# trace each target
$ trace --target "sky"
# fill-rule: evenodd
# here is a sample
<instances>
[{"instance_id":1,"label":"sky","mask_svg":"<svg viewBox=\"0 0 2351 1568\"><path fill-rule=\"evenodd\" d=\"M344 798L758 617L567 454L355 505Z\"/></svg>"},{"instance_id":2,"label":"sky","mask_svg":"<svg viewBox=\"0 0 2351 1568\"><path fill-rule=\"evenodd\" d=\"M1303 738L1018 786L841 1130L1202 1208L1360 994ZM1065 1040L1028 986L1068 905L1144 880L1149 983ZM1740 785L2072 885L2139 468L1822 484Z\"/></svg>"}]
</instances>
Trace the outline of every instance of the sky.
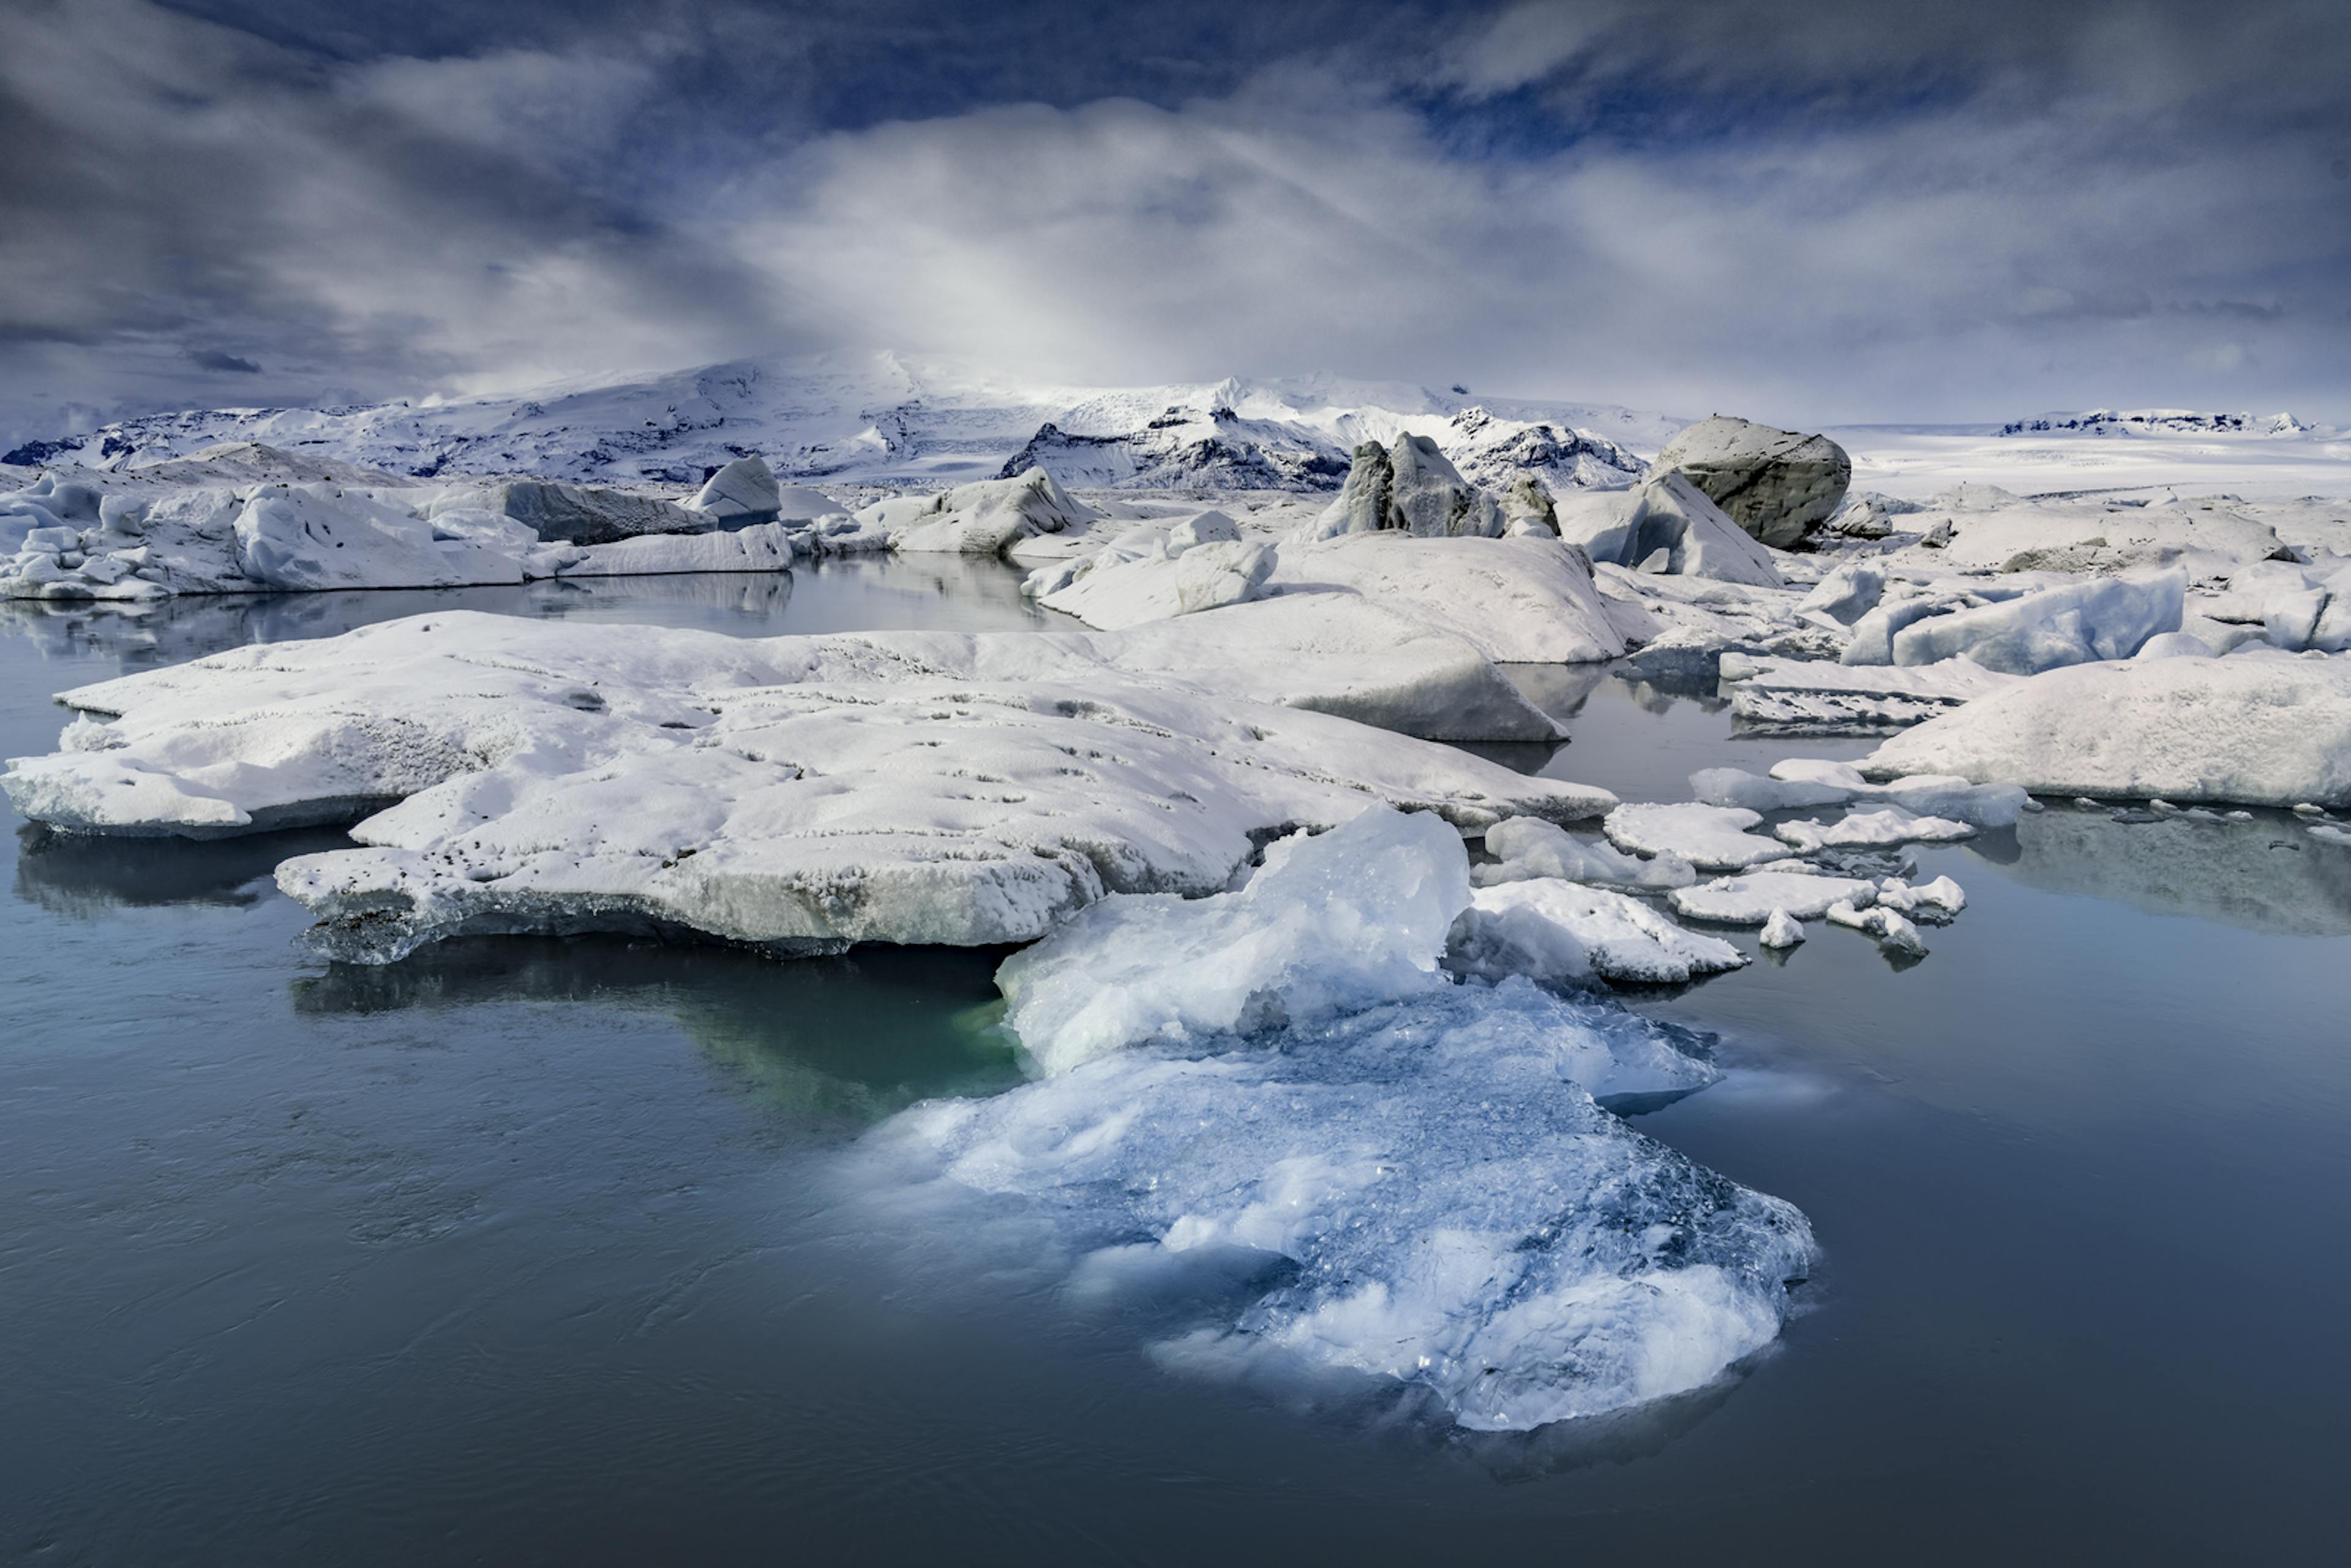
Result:
<instances>
[{"instance_id":1,"label":"sky","mask_svg":"<svg viewBox=\"0 0 2351 1568\"><path fill-rule=\"evenodd\" d=\"M334 403L523 389L558 379L880 349L1004 381L1109 386L1317 371L1801 424L1997 419L2057 408L2169 406L2351 415L2351 6L2326 3L1886 5L1853 0L1106 4L753 4L747 0L0 0L0 445L161 408Z\"/></svg>"}]
</instances>

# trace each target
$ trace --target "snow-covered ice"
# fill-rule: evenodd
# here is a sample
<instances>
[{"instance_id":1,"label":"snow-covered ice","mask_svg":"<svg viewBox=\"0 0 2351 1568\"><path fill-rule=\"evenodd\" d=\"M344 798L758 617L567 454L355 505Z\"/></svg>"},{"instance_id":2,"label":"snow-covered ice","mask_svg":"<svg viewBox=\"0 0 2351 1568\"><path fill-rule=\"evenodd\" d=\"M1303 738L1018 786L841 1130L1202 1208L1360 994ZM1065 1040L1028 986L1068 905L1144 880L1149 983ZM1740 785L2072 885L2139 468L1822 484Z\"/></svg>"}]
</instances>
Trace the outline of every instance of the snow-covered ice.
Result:
<instances>
[{"instance_id":1,"label":"snow-covered ice","mask_svg":"<svg viewBox=\"0 0 2351 1568\"><path fill-rule=\"evenodd\" d=\"M1804 855L1824 849L1888 847L1912 841L1950 841L1972 836L1977 830L1967 823L1938 817L1917 815L1897 806L1876 810L1851 812L1837 821L1802 821L1780 823L1771 830L1775 836Z\"/></svg>"},{"instance_id":2,"label":"snow-covered ice","mask_svg":"<svg viewBox=\"0 0 2351 1568\"><path fill-rule=\"evenodd\" d=\"M2306 800L2331 806L2351 805L2351 659L2246 651L2218 659L2170 659L2091 664L2051 671L1886 739L1862 766L1874 776L1936 772L2017 784L2034 793L2284 806Z\"/></svg>"},{"instance_id":3,"label":"snow-covered ice","mask_svg":"<svg viewBox=\"0 0 2351 1568\"><path fill-rule=\"evenodd\" d=\"M1667 898L1677 912L1687 918L1735 925L1762 925L1779 912L1802 919L1818 919L1838 902L1868 902L1875 898L1877 884L1871 880L1817 873L1806 868L1767 870L1722 878L1670 892Z\"/></svg>"},{"instance_id":4,"label":"snow-covered ice","mask_svg":"<svg viewBox=\"0 0 2351 1568\"><path fill-rule=\"evenodd\" d=\"M1460 973L1498 980L1520 974L1547 985L1573 986L1595 979L1623 984L1671 985L1736 968L1749 960L1729 942L1685 930L1642 898L1558 879L1541 878L1502 883L1479 889L1454 928L1447 967Z\"/></svg>"},{"instance_id":5,"label":"snow-covered ice","mask_svg":"<svg viewBox=\"0 0 2351 1568\"><path fill-rule=\"evenodd\" d=\"M1606 792L1520 775L1460 753L1314 712L1253 701L1169 674L1131 672L1091 638L1027 633L895 633L753 640L645 626L579 626L454 612L409 618L315 642L251 647L68 693L74 707L116 717L57 755L16 760L0 783L25 815L68 830L207 835L367 816L352 831L364 847L287 862L279 883L329 921L325 939L351 956L388 959L424 941L465 932L685 929L725 939L789 946L864 940L977 944L1025 941L1107 892L1204 892L1222 887L1259 841L1301 826L1332 827L1376 803L1436 810L1472 833L1510 815L1588 818L1614 804Z\"/></svg>"},{"instance_id":6,"label":"snow-covered ice","mask_svg":"<svg viewBox=\"0 0 2351 1568\"><path fill-rule=\"evenodd\" d=\"M1884 951L1907 957L1922 956L1928 949L1915 924L1894 908L1876 904L1857 908L1853 903L1842 901L1831 905L1825 912L1827 922L1857 930L1875 938Z\"/></svg>"},{"instance_id":7,"label":"snow-covered ice","mask_svg":"<svg viewBox=\"0 0 2351 1568\"><path fill-rule=\"evenodd\" d=\"M1764 923L1759 936L1759 944L1763 947L1783 951L1800 945L1806 939L1800 922L1785 909L1774 909Z\"/></svg>"},{"instance_id":8,"label":"snow-covered ice","mask_svg":"<svg viewBox=\"0 0 2351 1568\"><path fill-rule=\"evenodd\" d=\"M1761 825L1761 816L1752 810L1693 803L1636 803L1622 805L1609 813L1602 825L1611 842L1622 850L1646 855L1675 854L1700 870L1735 870L1788 857L1792 852L1786 845L1748 831Z\"/></svg>"}]
</instances>

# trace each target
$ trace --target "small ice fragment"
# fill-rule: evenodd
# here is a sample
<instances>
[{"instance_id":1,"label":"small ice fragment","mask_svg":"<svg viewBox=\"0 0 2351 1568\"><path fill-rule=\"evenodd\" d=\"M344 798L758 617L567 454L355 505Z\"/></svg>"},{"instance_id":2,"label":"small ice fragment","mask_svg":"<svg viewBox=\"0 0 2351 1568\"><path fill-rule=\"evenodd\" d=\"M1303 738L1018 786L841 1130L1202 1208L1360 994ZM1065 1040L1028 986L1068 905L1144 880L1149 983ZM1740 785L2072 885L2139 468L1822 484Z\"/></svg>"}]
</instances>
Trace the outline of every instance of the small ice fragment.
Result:
<instances>
[{"instance_id":1,"label":"small ice fragment","mask_svg":"<svg viewBox=\"0 0 2351 1568\"><path fill-rule=\"evenodd\" d=\"M1864 932L1876 939L1882 951L1911 956L1923 956L1928 950L1915 925L1895 910L1879 906L1859 909L1853 904L1840 902L1825 911L1830 923Z\"/></svg>"},{"instance_id":2,"label":"small ice fragment","mask_svg":"<svg viewBox=\"0 0 2351 1568\"><path fill-rule=\"evenodd\" d=\"M1800 924L1786 909L1774 909L1764 925L1759 939L1762 946L1784 951L1802 943L1805 937Z\"/></svg>"}]
</instances>

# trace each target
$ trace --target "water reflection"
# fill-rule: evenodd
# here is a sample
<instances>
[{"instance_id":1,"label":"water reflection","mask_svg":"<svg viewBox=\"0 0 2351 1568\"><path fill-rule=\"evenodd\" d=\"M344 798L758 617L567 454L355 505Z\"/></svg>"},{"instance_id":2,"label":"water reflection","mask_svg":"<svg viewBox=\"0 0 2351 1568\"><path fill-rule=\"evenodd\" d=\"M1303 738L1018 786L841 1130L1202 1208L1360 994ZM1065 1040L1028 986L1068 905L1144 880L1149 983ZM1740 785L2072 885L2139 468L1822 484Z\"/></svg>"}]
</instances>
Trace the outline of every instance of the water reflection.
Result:
<instances>
[{"instance_id":1,"label":"water reflection","mask_svg":"<svg viewBox=\"0 0 2351 1568\"><path fill-rule=\"evenodd\" d=\"M998 1021L1002 1009L992 977L1001 954L995 950L874 947L831 958L778 960L731 949L600 937L500 937L450 940L384 967L338 965L289 987L296 1012L315 1015L473 1008L526 1001L657 1010L674 1017L705 1053L748 1093L785 1114L862 1125L926 1097L993 1093L1022 1080Z\"/></svg>"},{"instance_id":2,"label":"water reflection","mask_svg":"<svg viewBox=\"0 0 2351 1568\"><path fill-rule=\"evenodd\" d=\"M15 894L18 899L75 920L93 920L122 908L175 905L247 907L269 894L269 878L281 860L350 846L350 841L339 830L314 828L207 841L131 839L57 833L34 824L19 830Z\"/></svg>"},{"instance_id":3,"label":"water reflection","mask_svg":"<svg viewBox=\"0 0 2351 1568\"><path fill-rule=\"evenodd\" d=\"M0 601L0 633L28 640L46 661L84 662L98 654L127 671L175 664L245 644L326 637L411 614L464 610L548 619L589 619L693 628L741 635L901 629L973 631L1030 629L1070 622L1038 608L1019 592L1023 571L999 561L955 556L910 559L890 557L829 561L788 571L557 579L514 586L251 595L192 596L137 604L62 601Z\"/></svg>"},{"instance_id":4,"label":"water reflection","mask_svg":"<svg viewBox=\"0 0 2351 1568\"><path fill-rule=\"evenodd\" d=\"M2274 816L2245 823L2212 822L2179 818L2137 823L2116 822L2105 812L2056 807L2023 817L2014 833L2021 852L2008 869L2016 881L2047 891L2101 898L2155 915L2194 917L2257 932L2312 936L2351 935L2351 851L2315 841L2289 818Z\"/></svg>"}]
</instances>

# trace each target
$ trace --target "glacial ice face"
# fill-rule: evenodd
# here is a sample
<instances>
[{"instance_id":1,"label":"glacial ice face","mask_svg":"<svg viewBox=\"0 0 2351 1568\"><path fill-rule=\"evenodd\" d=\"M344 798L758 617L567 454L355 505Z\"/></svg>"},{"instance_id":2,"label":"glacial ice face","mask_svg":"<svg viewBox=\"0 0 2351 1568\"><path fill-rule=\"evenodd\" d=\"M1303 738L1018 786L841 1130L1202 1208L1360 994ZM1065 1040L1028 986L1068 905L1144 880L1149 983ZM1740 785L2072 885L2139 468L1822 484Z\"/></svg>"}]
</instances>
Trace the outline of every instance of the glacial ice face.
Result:
<instances>
[{"instance_id":1,"label":"glacial ice face","mask_svg":"<svg viewBox=\"0 0 2351 1568\"><path fill-rule=\"evenodd\" d=\"M871 1134L856 1153L861 1187L915 1188L939 1213L929 1232L982 1236L989 1219L1043 1228L1019 1241L1025 1258L1059 1247L1079 1254L1082 1278L1165 1282L1168 1270L1197 1267L1231 1277L1243 1258L1280 1266L1262 1292L1158 1346L1163 1362L1207 1375L1290 1373L1402 1384L1463 1427L1507 1431L1604 1412L1704 1386L1773 1338L1814 1250L1805 1218L1787 1203L1747 1190L1644 1136L1594 1103L1593 1096L1674 1092L1703 1084L1714 1070L1673 1047L1664 1030L1613 1008L1567 1001L1519 980L1437 988L1326 1023L1290 1026L1247 1048L1208 1053L1170 1045L1134 1047L987 1100L935 1102L903 1113Z\"/></svg>"},{"instance_id":2,"label":"glacial ice face","mask_svg":"<svg viewBox=\"0 0 2351 1568\"><path fill-rule=\"evenodd\" d=\"M2091 580L1975 608L1924 617L1894 632L1890 643L1891 663L1907 666L1930 664L1962 654L1986 668L2020 676L2088 661L2129 659L2151 636L2180 629L2187 577L2176 571Z\"/></svg>"},{"instance_id":3,"label":"glacial ice face","mask_svg":"<svg viewBox=\"0 0 2351 1568\"><path fill-rule=\"evenodd\" d=\"M1466 854L1458 832L1434 815L1373 810L1321 836L1294 838L1271 847L1264 867L1238 892L1189 901L1172 894L1111 895L1089 906L1000 967L997 982L1009 1003L1006 1021L1046 1073L1060 1073L1102 1053L1144 1042L1253 1033L1287 1020L1304 1024L1447 983L1437 967L1455 919L1471 900Z\"/></svg>"}]
</instances>

